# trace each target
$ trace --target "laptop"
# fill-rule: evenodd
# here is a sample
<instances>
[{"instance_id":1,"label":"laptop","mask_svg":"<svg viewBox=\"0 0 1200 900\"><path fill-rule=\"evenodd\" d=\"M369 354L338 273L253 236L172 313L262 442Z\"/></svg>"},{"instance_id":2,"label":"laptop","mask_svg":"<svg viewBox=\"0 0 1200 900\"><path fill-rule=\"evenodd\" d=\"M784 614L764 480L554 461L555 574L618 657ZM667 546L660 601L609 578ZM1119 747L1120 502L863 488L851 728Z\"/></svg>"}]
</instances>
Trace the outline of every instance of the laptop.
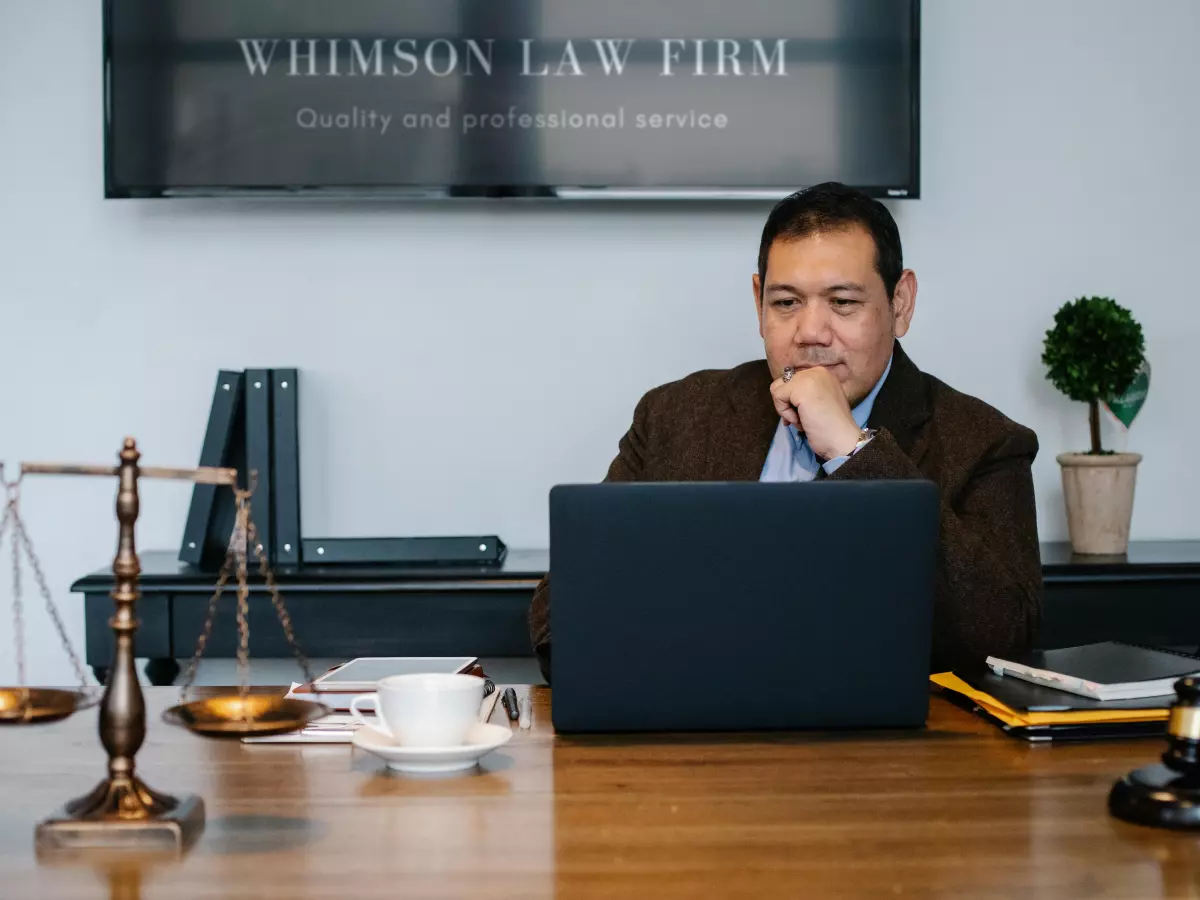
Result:
<instances>
[{"instance_id":1,"label":"laptop","mask_svg":"<svg viewBox=\"0 0 1200 900\"><path fill-rule=\"evenodd\" d=\"M797 483L611 483L555 486L550 493L552 676L552 721L560 733L834 729L920 727L927 720L934 585L939 526L937 486L922 479Z\"/></svg>"}]
</instances>

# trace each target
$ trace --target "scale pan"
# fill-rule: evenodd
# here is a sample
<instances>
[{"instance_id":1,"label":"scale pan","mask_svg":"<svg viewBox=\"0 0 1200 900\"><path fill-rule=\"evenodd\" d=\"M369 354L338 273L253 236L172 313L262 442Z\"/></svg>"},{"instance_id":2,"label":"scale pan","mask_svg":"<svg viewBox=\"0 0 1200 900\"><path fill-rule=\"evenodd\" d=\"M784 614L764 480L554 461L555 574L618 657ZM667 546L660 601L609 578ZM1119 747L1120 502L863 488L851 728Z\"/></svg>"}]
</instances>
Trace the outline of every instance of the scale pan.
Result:
<instances>
[{"instance_id":1,"label":"scale pan","mask_svg":"<svg viewBox=\"0 0 1200 900\"><path fill-rule=\"evenodd\" d=\"M43 688L0 687L0 725L45 724L65 719L78 710L92 704L91 698L79 691Z\"/></svg>"},{"instance_id":2,"label":"scale pan","mask_svg":"<svg viewBox=\"0 0 1200 900\"><path fill-rule=\"evenodd\" d=\"M324 704L267 694L250 694L243 698L236 693L208 697L171 707L162 715L165 721L204 736L233 738L281 734L299 730L315 719L330 714L331 710Z\"/></svg>"}]
</instances>

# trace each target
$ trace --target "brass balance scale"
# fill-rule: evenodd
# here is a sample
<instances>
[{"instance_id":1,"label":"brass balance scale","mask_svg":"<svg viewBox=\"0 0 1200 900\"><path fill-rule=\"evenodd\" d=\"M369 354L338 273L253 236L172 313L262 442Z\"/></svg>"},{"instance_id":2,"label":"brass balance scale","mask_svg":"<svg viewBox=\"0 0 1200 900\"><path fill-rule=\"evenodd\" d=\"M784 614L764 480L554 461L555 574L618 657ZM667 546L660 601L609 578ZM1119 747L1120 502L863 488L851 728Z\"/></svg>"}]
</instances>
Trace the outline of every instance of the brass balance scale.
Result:
<instances>
[{"instance_id":1,"label":"brass balance scale","mask_svg":"<svg viewBox=\"0 0 1200 900\"><path fill-rule=\"evenodd\" d=\"M135 669L134 639L138 624L135 615L140 567L134 540L141 478L171 479L229 487L238 500L235 534L245 538L245 550L231 540L182 689L180 703L163 713L165 721L207 738L235 738L291 732L330 712L324 704L249 691L247 555L253 551L289 644L309 683L313 680L308 661L296 642L289 617L260 546L251 513L252 478L248 489L238 488L237 470L220 468L171 469L139 467L140 454L132 437L125 440L117 466L24 463L16 480L7 481L0 463L0 481L5 493L4 513L0 519L0 541L12 530L13 612L19 686L0 688L0 725L20 726L52 723L99 704L99 738L108 756L108 775L90 793L72 800L36 827L37 854L96 849L178 852L188 848L204 827L204 801L196 795L169 796L152 789L135 775L135 756L146 734L145 702ZM110 621L116 648L105 688L91 688L57 611L20 513L20 485L26 475L79 475L117 478L118 550L112 567L117 581L111 594L116 611ZM81 685L76 690L25 687L24 626L20 561L22 551L29 562L42 597ZM188 695L211 631L219 598L232 573L237 575L238 691L189 700Z\"/></svg>"}]
</instances>

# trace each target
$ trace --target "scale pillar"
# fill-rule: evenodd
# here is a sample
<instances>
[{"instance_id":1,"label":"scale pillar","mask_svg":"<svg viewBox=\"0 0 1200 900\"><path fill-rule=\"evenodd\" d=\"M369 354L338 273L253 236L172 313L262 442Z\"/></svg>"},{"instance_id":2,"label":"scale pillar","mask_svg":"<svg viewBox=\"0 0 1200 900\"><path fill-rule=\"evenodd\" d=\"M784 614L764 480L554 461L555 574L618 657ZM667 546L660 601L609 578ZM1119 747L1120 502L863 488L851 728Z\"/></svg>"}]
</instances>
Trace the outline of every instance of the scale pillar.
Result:
<instances>
[{"instance_id":1,"label":"scale pillar","mask_svg":"<svg viewBox=\"0 0 1200 900\"><path fill-rule=\"evenodd\" d=\"M183 852L204 828L204 803L197 795L168 796L150 788L135 775L135 757L144 740L146 729L145 702L134 665L134 640L138 625L135 613L140 565L135 546L135 525L139 512L138 482L140 454L133 439L128 438L120 454L119 483L116 510L120 526L118 548L113 567L117 582L112 593L115 611L110 623L115 637L114 657L99 713L99 736L108 756L108 777L87 794L69 802L37 826L35 842L38 854L78 850L106 849Z\"/></svg>"}]
</instances>

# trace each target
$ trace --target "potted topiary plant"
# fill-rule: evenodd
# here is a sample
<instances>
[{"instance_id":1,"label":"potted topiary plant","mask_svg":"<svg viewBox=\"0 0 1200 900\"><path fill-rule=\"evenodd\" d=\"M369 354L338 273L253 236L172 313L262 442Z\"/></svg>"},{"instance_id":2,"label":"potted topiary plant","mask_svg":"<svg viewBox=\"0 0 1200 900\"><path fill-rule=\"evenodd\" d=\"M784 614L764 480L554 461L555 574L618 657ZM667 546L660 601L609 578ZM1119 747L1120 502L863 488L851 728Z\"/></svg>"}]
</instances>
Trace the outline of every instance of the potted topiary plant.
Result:
<instances>
[{"instance_id":1,"label":"potted topiary plant","mask_svg":"<svg viewBox=\"0 0 1200 900\"><path fill-rule=\"evenodd\" d=\"M1133 385L1144 363L1144 340L1141 327L1126 309L1106 297L1082 297L1063 305L1055 315L1054 327L1046 333L1042 358L1051 384L1070 399L1088 404L1091 441L1091 449L1085 453L1064 453L1056 456L1061 468L1070 539L1074 552L1082 554L1123 554L1127 553L1137 467L1142 457L1136 453L1117 453L1101 447L1100 404L1114 402Z\"/></svg>"}]
</instances>

